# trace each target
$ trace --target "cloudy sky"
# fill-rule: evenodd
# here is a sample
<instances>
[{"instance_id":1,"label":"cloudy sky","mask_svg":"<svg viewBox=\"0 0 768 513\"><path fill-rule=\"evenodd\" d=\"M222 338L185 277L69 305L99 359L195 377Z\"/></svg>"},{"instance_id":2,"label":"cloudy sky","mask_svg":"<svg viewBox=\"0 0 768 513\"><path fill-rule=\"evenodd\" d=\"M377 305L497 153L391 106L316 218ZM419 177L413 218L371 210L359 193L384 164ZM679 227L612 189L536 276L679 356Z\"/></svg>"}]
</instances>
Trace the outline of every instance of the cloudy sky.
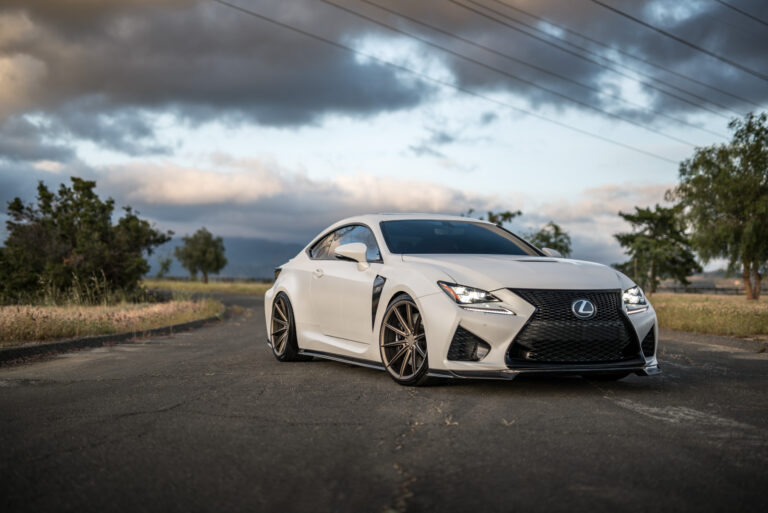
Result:
<instances>
[{"instance_id":1,"label":"cloudy sky","mask_svg":"<svg viewBox=\"0 0 768 513\"><path fill-rule=\"evenodd\" d=\"M95 179L101 194L135 207L160 228L186 234L204 225L216 234L304 242L329 223L351 214L386 211L461 212L468 210L521 209L525 215L511 227L523 232L554 219L573 235L576 257L611 263L623 258L611 234L625 229L616 212L663 201L664 191L676 182L679 161L691 155L695 147L727 141L729 119L768 107L768 3L760 0L422 0L226 0L242 10L211 0L1 0L0 5L0 203L17 196L32 200L38 179L55 186L73 175Z\"/></svg>"}]
</instances>

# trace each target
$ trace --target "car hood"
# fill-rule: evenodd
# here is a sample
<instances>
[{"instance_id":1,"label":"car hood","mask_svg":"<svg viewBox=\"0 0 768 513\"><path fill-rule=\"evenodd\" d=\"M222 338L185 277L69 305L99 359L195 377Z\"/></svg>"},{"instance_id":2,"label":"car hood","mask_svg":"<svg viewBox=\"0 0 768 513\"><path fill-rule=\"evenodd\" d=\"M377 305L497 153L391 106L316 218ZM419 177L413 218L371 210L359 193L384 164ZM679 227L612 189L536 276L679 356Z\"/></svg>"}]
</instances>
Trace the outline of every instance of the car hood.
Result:
<instances>
[{"instance_id":1,"label":"car hood","mask_svg":"<svg viewBox=\"0 0 768 513\"><path fill-rule=\"evenodd\" d=\"M625 286L620 273L609 267L600 264L578 260L542 257L500 255L402 255L403 263L430 266L443 271L454 283L479 288L490 291L503 288L571 289L575 290L598 289L618 289Z\"/></svg>"}]
</instances>

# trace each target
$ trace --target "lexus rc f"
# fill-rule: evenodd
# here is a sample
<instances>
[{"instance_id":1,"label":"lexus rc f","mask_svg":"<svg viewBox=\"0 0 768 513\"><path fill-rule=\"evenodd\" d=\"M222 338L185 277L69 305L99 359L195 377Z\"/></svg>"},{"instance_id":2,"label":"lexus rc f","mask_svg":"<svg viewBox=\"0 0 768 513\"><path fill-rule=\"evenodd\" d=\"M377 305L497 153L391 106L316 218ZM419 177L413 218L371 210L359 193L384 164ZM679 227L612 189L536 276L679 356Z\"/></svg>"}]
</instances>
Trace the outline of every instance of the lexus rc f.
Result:
<instances>
[{"instance_id":1,"label":"lexus rc f","mask_svg":"<svg viewBox=\"0 0 768 513\"><path fill-rule=\"evenodd\" d=\"M554 250L536 247L520 237L491 223L463 217L416 214L380 214L348 218L328 227L291 260L277 269L274 285L265 294L265 312L269 346L279 361L304 360L313 357L335 360L386 370L399 385L422 385L429 377L510 379L522 373L590 375L599 379L620 379L630 374L651 375L660 372L656 356L658 333L655 311L641 290L631 279L611 267L589 262L563 258Z\"/></svg>"}]
</instances>

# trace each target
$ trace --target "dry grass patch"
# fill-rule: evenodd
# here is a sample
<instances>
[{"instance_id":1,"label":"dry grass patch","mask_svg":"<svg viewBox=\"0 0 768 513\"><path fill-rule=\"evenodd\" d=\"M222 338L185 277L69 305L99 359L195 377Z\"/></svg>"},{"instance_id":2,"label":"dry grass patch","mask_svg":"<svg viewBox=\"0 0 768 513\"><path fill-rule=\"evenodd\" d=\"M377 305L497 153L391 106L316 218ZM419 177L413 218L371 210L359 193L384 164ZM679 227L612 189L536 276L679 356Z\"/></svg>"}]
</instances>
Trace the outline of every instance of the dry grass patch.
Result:
<instances>
[{"instance_id":1,"label":"dry grass patch","mask_svg":"<svg viewBox=\"0 0 768 513\"><path fill-rule=\"evenodd\" d=\"M728 296L724 295L657 293L649 297L657 313L660 327L664 328L709 334L742 337L756 337L768 335L768 300L764 297L757 301L747 301L744 296Z\"/></svg>"},{"instance_id":2,"label":"dry grass patch","mask_svg":"<svg viewBox=\"0 0 768 513\"><path fill-rule=\"evenodd\" d=\"M207 318L222 313L225 307L218 301L210 299L196 301L181 300L164 303L138 304L125 303L107 306L0 306L0 346L10 346L32 341L38 342L86 336L140 331Z\"/></svg>"},{"instance_id":3,"label":"dry grass patch","mask_svg":"<svg viewBox=\"0 0 768 513\"><path fill-rule=\"evenodd\" d=\"M272 285L272 283L239 281L231 282L210 282L206 284L199 281L188 281L166 280L149 279L142 282L145 287L152 290L163 290L186 293L221 293L242 294L263 295Z\"/></svg>"}]
</instances>

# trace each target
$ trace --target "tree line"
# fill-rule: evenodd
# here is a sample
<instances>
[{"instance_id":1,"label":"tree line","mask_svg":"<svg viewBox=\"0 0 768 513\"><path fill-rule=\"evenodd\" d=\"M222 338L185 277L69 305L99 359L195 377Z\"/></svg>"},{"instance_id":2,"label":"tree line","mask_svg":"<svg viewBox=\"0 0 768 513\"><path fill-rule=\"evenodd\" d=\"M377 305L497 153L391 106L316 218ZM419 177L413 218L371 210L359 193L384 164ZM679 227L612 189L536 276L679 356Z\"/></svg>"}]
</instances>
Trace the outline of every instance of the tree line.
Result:
<instances>
[{"instance_id":1,"label":"tree line","mask_svg":"<svg viewBox=\"0 0 768 513\"><path fill-rule=\"evenodd\" d=\"M100 302L110 300L132 300L142 295L141 280L150 269L147 259L157 248L171 240L173 231L159 231L130 207L124 207L122 216L114 220L115 203L113 199L102 200L95 191L96 182L73 177L69 186L62 183L57 191L51 191L42 181L38 184L36 202L26 204L18 197L8 203L7 239L0 249L0 303L73 301ZM226 264L222 239L201 228L193 236L183 238L183 245L175 250L180 263L194 276L200 271L206 281L209 273L219 272Z\"/></svg>"}]
</instances>

